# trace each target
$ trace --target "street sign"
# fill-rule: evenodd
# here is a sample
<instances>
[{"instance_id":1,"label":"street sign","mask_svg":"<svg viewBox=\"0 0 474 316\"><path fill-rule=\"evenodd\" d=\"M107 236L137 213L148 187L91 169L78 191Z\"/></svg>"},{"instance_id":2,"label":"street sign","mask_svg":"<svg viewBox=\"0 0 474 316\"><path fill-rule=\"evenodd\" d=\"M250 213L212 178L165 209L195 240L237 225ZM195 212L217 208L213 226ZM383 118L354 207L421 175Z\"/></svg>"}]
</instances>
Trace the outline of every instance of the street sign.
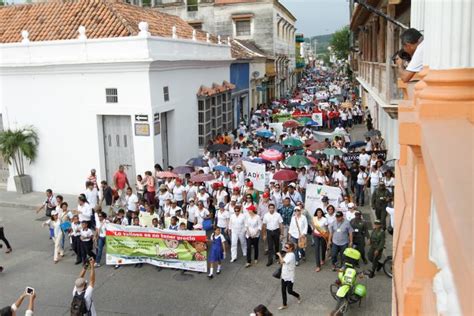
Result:
<instances>
[{"instance_id":1,"label":"street sign","mask_svg":"<svg viewBox=\"0 0 474 316\"><path fill-rule=\"evenodd\" d=\"M136 115L135 116L135 121L140 122L148 122L148 115L138 114Z\"/></svg>"}]
</instances>

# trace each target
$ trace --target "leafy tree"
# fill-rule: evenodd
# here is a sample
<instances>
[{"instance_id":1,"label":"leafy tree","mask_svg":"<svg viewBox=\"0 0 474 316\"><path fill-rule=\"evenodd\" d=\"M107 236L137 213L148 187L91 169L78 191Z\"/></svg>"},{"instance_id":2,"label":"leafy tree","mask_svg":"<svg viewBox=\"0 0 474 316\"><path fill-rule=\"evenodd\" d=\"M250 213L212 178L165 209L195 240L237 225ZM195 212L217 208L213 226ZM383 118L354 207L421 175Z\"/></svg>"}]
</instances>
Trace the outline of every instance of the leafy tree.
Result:
<instances>
[{"instance_id":1,"label":"leafy tree","mask_svg":"<svg viewBox=\"0 0 474 316\"><path fill-rule=\"evenodd\" d=\"M335 32L330 42L330 46L331 46L336 57L338 59L346 60L349 54L350 50L350 33L349 28L350 27L346 26L341 29Z\"/></svg>"},{"instance_id":2,"label":"leafy tree","mask_svg":"<svg viewBox=\"0 0 474 316\"><path fill-rule=\"evenodd\" d=\"M12 130L10 129L0 132L0 154L7 163L13 165L18 175L24 175L25 170L24 165L25 160L30 163L36 159L38 151L39 139L38 135L35 129L31 127L21 128L22 129Z\"/></svg>"}]
</instances>

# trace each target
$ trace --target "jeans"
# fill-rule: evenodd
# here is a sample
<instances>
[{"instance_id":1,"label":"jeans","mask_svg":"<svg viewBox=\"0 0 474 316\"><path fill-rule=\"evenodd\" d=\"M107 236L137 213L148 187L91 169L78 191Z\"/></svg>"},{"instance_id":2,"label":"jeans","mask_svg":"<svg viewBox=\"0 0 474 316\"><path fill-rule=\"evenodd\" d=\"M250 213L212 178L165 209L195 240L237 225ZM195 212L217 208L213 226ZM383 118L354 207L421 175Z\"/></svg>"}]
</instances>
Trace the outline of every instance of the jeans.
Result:
<instances>
[{"instance_id":1,"label":"jeans","mask_svg":"<svg viewBox=\"0 0 474 316\"><path fill-rule=\"evenodd\" d=\"M287 293L297 298L298 299L300 299L300 295L297 292L293 291L293 287L294 283L290 281L286 281L282 279L281 280L281 286L283 305L286 306L287 304Z\"/></svg>"},{"instance_id":2,"label":"jeans","mask_svg":"<svg viewBox=\"0 0 474 316\"><path fill-rule=\"evenodd\" d=\"M374 184L373 186L371 183L370 188L370 190L371 198L377 188L378 186L378 184Z\"/></svg>"},{"instance_id":3,"label":"jeans","mask_svg":"<svg viewBox=\"0 0 474 316\"><path fill-rule=\"evenodd\" d=\"M252 238L250 237L251 238L247 238L247 250L246 254L247 258L247 263L251 263L251 250L253 246L254 252L254 260L258 260L259 250L259 237Z\"/></svg>"},{"instance_id":4,"label":"jeans","mask_svg":"<svg viewBox=\"0 0 474 316\"><path fill-rule=\"evenodd\" d=\"M82 261L81 256L81 244L80 237L78 236L72 236L72 246L74 253L75 251L76 257L76 262L80 262Z\"/></svg>"},{"instance_id":5,"label":"jeans","mask_svg":"<svg viewBox=\"0 0 474 316\"><path fill-rule=\"evenodd\" d=\"M0 240L2 240L5 244L7 248L7 249L11 249L11 246L6 238L4 234L4 227L0 227Z\"/></svg>"},{"instance_id":6,"label":"jeans","mask_svg":"<svg viewBox=\"0 0 474 316\"><path fill-rule=\"evenodd\" d=\"M96 256L93 251L93 241L91 240L87 241L81 241L81 254L82 262L83 264L87 263L88 257L96 258Z\"/></svg>"},{"instance_id":7,"label":"jeans","mask_svg":"<svg viewBox=\"0 0 474 316\"><path fill-rule=\"evenodd\" d=\"M277 252L279 251L280 233L280 229L275 229L277 230L267 230L267 235L268 255L268 263L272 263L276 253Z\"/></svg>"},{"instance_id":8,"label":"jeans","mask_svg":"<svg viewBox=\"0 0 474 316\"><path fill-rule=\"evenodd\" d=\"M339 253L342 257L344 250L347 248L348 244L342 245L340 245L332 244L331 253L331 258L333 266L334 266L337 264L338 258ZM341 259L341 263L342 265L342 261Z\"/></svg>"},{"instance_id":9,"label":"jeans","mask_svg":"<svg viewBox=\"0 0 474 316\"><path fill-rule=\"evenodd\" d=\"M96 261L99 265L102 257L103 249L105 245L105 237L99 237L98 241L97 256L97 257Z\"/></svg>"},{"instance_id":10,"label":"jeans","mask_svg":"<svg viewBox=\"0 0 474 316\"><path fill-rule=\"evenodd\" d=\"M314 239L315 253L316 265L317 267L321 267L321 261L325 261L326 251L327 245L326 240L322 237L315 237Z\"/></svg>"},{"instance_id":11,"label":"jeans","mask_svg":"<svg viewBox=\"0 0 474 316\"><path fill-rule=\"evenodd\" d=\"M356 201L357 205L363 206L364 205L365 193L364 194L365 187L364 185L356 184Z\"/></svg>"},{"instance_id":12,"label":"jeans","mask_svg":"<svg viewBox=\"0 0 474 316\"><path fill-rule=\"evenodd\" d=\"M291 236L291 241L295 244L295 248L294 252L296 260L296 262L299 262L301 258L305 257L305 250L301 248L298 247L298 239Z\"/></svg>"}]
</instances>

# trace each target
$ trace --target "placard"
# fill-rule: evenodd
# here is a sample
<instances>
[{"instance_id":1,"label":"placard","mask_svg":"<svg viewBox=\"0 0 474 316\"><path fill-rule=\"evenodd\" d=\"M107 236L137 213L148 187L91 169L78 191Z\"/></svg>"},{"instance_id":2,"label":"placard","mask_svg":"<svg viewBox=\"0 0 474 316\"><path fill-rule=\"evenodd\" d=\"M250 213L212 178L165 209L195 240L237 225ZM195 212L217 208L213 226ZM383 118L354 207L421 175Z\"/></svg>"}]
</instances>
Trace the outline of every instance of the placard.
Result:
<instances>
[{"instance_id":1,"label":"placard","mask_svg":"<svg viewBox=\"0 0 474 316\"><path fill-rule=\"evenodd\" d=\"M150 125L147 123L135 123L135 136L150 136Z\"/></svg>"}]
</instances>

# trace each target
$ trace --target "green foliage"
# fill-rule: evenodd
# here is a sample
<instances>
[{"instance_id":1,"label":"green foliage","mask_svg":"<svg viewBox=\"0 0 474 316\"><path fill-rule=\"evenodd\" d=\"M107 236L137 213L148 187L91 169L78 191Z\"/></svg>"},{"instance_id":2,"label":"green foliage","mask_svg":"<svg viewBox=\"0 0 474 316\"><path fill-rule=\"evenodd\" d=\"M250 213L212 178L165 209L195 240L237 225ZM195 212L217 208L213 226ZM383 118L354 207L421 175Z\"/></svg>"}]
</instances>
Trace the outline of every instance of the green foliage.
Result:
<instances>
[{"instance_id":1,"label":"green foliage","mask_svg":"<svg viewBox=\"0 0 474 316\"><path fill-rule=\"evenodd\" d=\"M24 175L24 162L25 160L30 163L36 159L38 150L39 138L36 130L32 127L20 128L22 129L12 130L10 129L0 132L0 154L5 161L10 164L13 165L18 175Z\"/></svg>"},{"instance_id":2,"label":"green foliage","mask_svg":"<svg viewBox=\"0 0 474 316\"><path fill-rule=\"evenodd\" d=\"M341 59L346 60L348 57L350 50L350 33L349 28L350 27L346 26L341 29L335 32L330 42L330 44L333 49L335 55L337 59Z\"/></svg>"}]
</instances>

